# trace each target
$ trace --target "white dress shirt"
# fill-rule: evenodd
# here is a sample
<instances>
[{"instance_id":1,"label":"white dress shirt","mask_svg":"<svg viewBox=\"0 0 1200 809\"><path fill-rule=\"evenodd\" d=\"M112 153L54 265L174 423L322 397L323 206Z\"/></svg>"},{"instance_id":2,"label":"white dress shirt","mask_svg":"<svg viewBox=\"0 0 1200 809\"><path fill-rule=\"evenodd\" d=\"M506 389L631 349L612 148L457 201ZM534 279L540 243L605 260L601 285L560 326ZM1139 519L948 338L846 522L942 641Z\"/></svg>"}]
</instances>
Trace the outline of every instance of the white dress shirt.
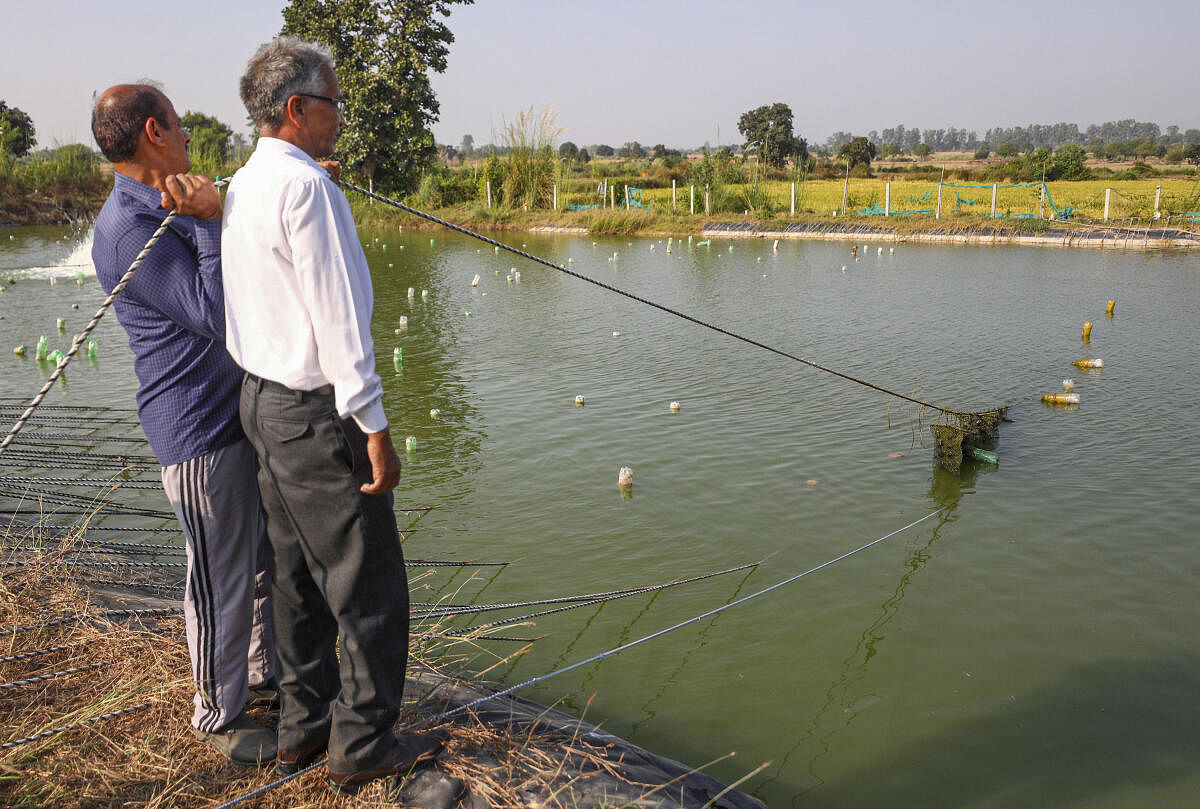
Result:
<instances>
[{"instance_id":1,"label":"white dress shirt","mask_svg":"<svg viewBox=\"0 0 1200 809\"><path fill-rule=\"evenodd\" d=\"M339 416L353 417L365 433L386 429L381 380L377 374L370 327L374 296L368 267L346 197L323 169L301 149L279 138L260 137L253 155L232 179L225 199L221 241L226 317L226 345L234 360L248 372L297 390L312 390L332 383Z\"/></svg>"}]
</instances>

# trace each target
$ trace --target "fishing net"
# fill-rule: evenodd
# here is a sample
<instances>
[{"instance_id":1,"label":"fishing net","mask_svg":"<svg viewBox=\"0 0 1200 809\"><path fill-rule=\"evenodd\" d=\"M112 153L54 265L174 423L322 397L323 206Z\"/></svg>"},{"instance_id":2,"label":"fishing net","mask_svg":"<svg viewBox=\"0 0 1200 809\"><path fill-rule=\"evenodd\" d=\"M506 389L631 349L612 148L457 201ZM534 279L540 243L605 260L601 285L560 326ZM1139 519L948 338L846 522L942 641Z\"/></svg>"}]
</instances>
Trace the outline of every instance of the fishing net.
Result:
<instances>
[{"instance_id":1,"label":"fishing net","mask_svg":"<svg viewBox=\"0 0 1200 809\"><path fill-rule=\"evenodd\" d=\"M946 421L929 425L934 443L934 459L936 464L950 472L956 474L960 471L964 455L973 447L980 448L995 441L998 434L999 426L1006 416L1007 407L982 412L949 414Z\"/></svg>"}]
</instances>

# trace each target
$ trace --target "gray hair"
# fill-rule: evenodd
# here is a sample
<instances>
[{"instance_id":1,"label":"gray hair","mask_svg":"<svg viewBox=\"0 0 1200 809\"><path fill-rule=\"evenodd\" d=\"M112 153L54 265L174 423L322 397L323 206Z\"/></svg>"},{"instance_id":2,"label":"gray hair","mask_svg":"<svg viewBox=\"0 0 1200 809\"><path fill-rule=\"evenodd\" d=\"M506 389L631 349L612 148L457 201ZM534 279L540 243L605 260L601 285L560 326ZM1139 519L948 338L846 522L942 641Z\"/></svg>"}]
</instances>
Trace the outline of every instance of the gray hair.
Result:
<instances>
[{"instance_id":1,"label":"gray hair","mask_svg":"<svg viewBox=\"0 0 1200 809\"><path fill-rule=\"evenodd\" d=\"M327 67L333 71L334 64L331 52L325 46L288 36L281 36L261 46L249 61L239 84L240 96L254 124L260 129L276 129L283 123L285 106L291 96L302 93L319 91L321 87L321 67Z\"/></svg>"}]
</instances>

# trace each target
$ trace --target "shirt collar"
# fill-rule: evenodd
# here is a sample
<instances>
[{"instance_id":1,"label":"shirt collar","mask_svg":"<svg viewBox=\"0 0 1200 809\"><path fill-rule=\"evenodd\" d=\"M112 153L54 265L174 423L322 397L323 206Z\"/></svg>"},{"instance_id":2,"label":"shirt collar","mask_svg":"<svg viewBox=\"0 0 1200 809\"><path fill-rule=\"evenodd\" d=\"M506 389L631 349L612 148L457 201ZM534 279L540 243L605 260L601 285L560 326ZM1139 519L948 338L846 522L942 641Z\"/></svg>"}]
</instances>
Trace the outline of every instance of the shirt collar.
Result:
<instances>
[{"instance_id":1,"label":"shirt collar","mask_svg":"<svg viewBox=\"0 0 1200 809\"><path fill-rule=\"evenodd\" d=\"M114 172L114 189L127 196L132 197L135 201L153 209L161 209L162 192L156 189L119 172Z\"/></svg>"},{"instance_id":2,"label":"shirt collar","mask_svg":"<svg viewBox=\"0 0 1200 809\"><path fill-rule=\"evenodd\" d=\"M300 148L288 141L278 138L266 136L260 136L255 151L262 151L289 157L303 161L315 167L319 167L315 160Z\"/></svg>"}]
</instances>

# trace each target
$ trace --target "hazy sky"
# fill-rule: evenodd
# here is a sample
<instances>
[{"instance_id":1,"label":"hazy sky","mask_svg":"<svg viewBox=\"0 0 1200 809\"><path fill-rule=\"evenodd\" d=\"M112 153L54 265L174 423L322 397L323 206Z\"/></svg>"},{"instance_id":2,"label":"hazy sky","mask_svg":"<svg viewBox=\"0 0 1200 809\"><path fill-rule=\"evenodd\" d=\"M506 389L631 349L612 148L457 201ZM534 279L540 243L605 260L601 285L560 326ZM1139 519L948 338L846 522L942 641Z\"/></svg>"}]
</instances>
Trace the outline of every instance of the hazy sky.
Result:
<instances>
[{"instance_id":1,"label":"hazy sky","mask_svg":"<svg viewBox=\"0 0 1200 809\"><path fill-rule=\"evenodd\" d=\"M684 147L739 140L737 118L749 108L781 101L793 108L797 135L819 143L837 129L864 133L893 126L973 129L1065 121L1081 125L1125 118L1200 129L1200 87L1196 82L1200 1L1164 0L1148 7L1112 0L1073 2L1018 0L984 4L925 2L802 3L797 0L760 0L750 3L702 0L612 0L600 4L543 0L479 0L474 6L455 7L448 24L455 35L447 72L432 79L441 104L441 121L433 127L437 141L457 145L467 133L481 146L523 109L552 107L563 130L560 140L618 145L628 140ZM121 0L87 3L58 0L0 0L0 98L32 115L40 146L90 141L91 94L112 84L147 77L159 80L180 111L203 110L243 131L245 114L236 94L236 81L254 47L279 32L283 0L209 0L205 3L159 4Z\"/></svg>"}]
</instances>

